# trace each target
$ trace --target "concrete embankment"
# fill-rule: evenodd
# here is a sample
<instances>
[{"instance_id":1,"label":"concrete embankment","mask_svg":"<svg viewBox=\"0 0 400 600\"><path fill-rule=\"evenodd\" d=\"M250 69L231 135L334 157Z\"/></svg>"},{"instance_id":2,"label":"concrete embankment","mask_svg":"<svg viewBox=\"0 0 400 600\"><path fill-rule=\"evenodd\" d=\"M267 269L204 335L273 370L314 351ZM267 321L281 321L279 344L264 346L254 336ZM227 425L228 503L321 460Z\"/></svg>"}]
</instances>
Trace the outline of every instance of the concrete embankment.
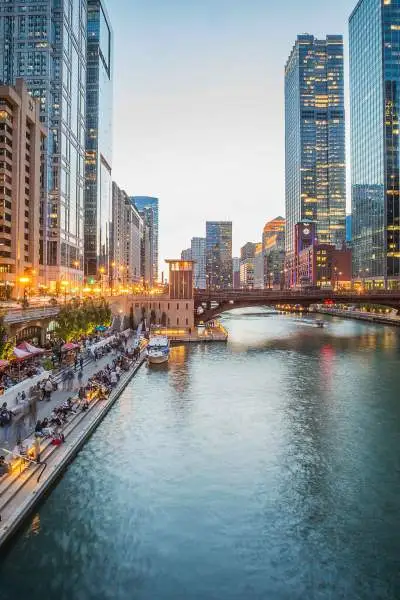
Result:
<instances>
[{"instance_id":1,"label":"concrete embankment","mask_svg":"<svg viewBox=\"0 0 400 600\"><path fill-rule=\"evenodd\" d=\"M127 372L123 373L118 385L106 400L97 399L91 402L86 412L79 411L70 418L63 431L65 438L65 443L60 446L53 446L49 440L41 447L41 464L31 463L27 468L25 463L21 463L21 471L18 465L13 472L0 480L0 548L4 547L32 512L43 497L50 489L101 422L130 382L145 360L143 353L138 362Z\"/></svg>"},{"instance_id":2,"label":"concrete embankment","mask_svg":"<svg viewBox=\"0 0 400 600\"><path fill-rule=\"evenodd\" d=\"M319 308L314 312L321 314L343 318L351 319L360 320L372 323L382 324L389 325L400 326L400 317L394 316L390 316L382 314L366 313L359 311L349 311L338 309L331 309Z\"/></svg>"}]
</instances>

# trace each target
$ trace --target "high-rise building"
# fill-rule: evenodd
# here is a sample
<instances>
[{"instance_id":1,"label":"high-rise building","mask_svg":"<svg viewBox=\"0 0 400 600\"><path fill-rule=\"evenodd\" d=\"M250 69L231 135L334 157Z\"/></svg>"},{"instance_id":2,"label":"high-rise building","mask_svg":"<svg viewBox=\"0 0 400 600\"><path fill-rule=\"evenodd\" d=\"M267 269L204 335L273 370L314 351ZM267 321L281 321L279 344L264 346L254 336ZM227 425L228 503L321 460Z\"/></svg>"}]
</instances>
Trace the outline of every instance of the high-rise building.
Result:
<instances>
[{"instance_id":1,"label":"high-rise building","mask_svg":"<svg viewBox=\"0 0 400 600\"><path fill-rule=\"evenodd\" d=\"M238 257L233 257L232 260L233 283L233 289L239 289L240 287L240 258Z\"/></svg>"},{"instance_id":2,"label":"high-rise building","mask_svg":"<svg viewBox=\"0 0 400 600\"><path fill-rule=\"evenodd\" d=\"M112 282L112 286L117 285L125 286L135 283L139 283L141 279L141 241L143 237L143 222L138 212L132 203L125 191L121 190L114 181L112 187L112 258L110 271L110 275Z\"/></svg>"},{"instance_id":3,"label":"high-rise building","mask_svg":"<svg viewBox=\"0 0 400 600\"><path fill-rule=\"evenodd\" d=\"M399 196L400 176L399 116L400 112L400 0L359 0L350 18L350 70L352 187L353 277L360 277L367 286L398 288L400 281L400 200Z\"/></svg>"},{"instance_id":4,"label":"high-rise building","mask_svg":"<svg viewBox=\"0 0 400 600\"><path fill-rule=\"evenodd\" d=\"M84 220L85 229L84 259L85 275L98 277L99 271L108 273L110 261L110 226L112 215L112 125L113 103L113 37L111 25L103 0L87 0L87 33L88 37L87 50L86 105L86 150L85 173Z\"/></svg>"},{"instance_id":5,"label":"high-rise building","mask_svg":"<svg viewBox=\"0 0 400 600\"><path fill-rule=\"evenodd\" d=\"M143 196L133 196L131 199L141 214L145 212L149 213L151 211L152 215L147 215L147 221L152 223L151 232L152 260L152 271L151 278L153 282L158 282L159 264L159 200L158 198Z\"/></svg>"},{"instance_id":6,"label":"high-rise building","mask_svg":"<svg viewBox=\"0 0 400 600\"><path fill-rule=\"evenodd\" d=\"M0 203L1 207L0 222L0 298L21 297L25 291L42 283L39 277L39 231L42 166L42 156L41 152L46 133L40 121L40 104L31 98L22 79L17 79L15 87L0 85L0 138L1 172Z\"/></svg>"},{"instance_id":7,"label":"high-rise building","mask_svg":"<svg viewBox=\"0 0 400 600\"><path fill-rule=\"evenodd\" d=\"M232 222L224 221L206 222L206 277L208 280L207 285L215 289L232 288Z\"/></svg>"},{"instance_id":8,"label":"high-rise building","mask_svg":"<svg viewBox=\"0 0 400 600\"><path fill-rule=\"evenodd\" d=\"M46 267L44 275L50 287L56 287L62 280L80 282L82 277L84 241L83 218L85 142L87 15L87 0L60 0L56 3L52 0L22 1L21 0L1 1L0 24L0 80L13 85L18 77L24 78L31 96L39 100L41 109L40 118L49 131L45 151L45 169L40 221L40 261Z\"/></svg>"},{"instance_id":9,"label":"high-rise building","mask_svg":"<svg viewBox=\"0 0 400 600\"><path fill-rule=\"evenodd\" d=\"M262 237L264 261L264 285L270 287L274 285L279 285L282 279L282 272L285 267L285 237L286 223L284 217L278 217L268 222L267 222L264 228Z\"/></svg>"},{"instance_id":10,"label":"high-rise building","mask_svg":"<svg viewBox=\"0 0 400 600\"><path fill-rule=\"evenodd\" d=\"M345 165L345 131L343 37L338 35L328 35L325 40L320 40L311 35L299 35L292 50L285 69L285 104L286 204L286 253L294 253L294 229L297 222L305 219L315 221L319 242L342 247L345 241L346 170Z\"/></svg>"},{"instance_id":11,"label":"high-rise building","mask_svg":"<svg viewBox=\"0 0 400 600\"><path fill-rule=\"evenodd\" d=\"M193 271L194 273L194 287L198 289L206 289L206 238L194 237L191 241L191 260L194 261Z\"/></svg>"},{"instance_id":12,"label":"high-rise building","mask_svg":"<svg viewBox=\"0 0 400 600\"><path fill-rule=\"evenodd\" d=\"M241 249L241 260L245 260L249 258L254 258L255 253L256 249L256 243L251 242L247 242Z\"/></svg>"},{"instance_id":13,"label":"high-rise building","mask_svg":"<svg viewBox=\"0 0 400 600\"><path fill-rule=\"evenodd\" d=\"M192 259L192 253L191 248L187 248L189 249L182 250L181 255L181 260L184 261L191 261Z\"/></svg>"}]
</instances>

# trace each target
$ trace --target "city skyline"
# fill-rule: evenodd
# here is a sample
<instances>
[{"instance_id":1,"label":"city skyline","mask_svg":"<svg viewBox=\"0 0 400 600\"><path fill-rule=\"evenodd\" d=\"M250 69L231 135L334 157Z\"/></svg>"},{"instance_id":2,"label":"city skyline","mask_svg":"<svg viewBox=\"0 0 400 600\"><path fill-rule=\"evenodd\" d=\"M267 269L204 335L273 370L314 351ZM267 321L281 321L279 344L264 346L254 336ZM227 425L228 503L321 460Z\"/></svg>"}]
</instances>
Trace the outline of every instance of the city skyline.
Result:
<instances>
[{"instance_id":1,"label":"city skyline","mask_svg":"<svg viewBox=\"0 0 400 600\"><path fill-rule=\"evenodd\" d=\"M297 35L304 32L320 37L329 34L343 34L345 42L346 107L348 107L348 19L356 4L355 0L340 0L333 6L323 6L314 0L307 1L307 10L297 2L289 2L293 17L288 23L281 8L266 6L264 2L252 0L243 8L240 2L185 3L176 1L168 2L168 10L159 0L145 1L107 0L108 9L113 15L113 26L119 33L115 41L115 55L118 66L115 90L115 143L114 178L133 195L147 194L159 197L162 226L160 230L160 257L177 256L191 237L202 235L202 225L206 219L232 219L234 227L234 255L247 240L259 238L264 223L284 211L284 66ZM178 211L180 228L176 231L175 216ZM349 117L347 113L347 140L349 136ZM349 211L350 199L348 186L347 207Z\"/></svg>"}]
</instances>

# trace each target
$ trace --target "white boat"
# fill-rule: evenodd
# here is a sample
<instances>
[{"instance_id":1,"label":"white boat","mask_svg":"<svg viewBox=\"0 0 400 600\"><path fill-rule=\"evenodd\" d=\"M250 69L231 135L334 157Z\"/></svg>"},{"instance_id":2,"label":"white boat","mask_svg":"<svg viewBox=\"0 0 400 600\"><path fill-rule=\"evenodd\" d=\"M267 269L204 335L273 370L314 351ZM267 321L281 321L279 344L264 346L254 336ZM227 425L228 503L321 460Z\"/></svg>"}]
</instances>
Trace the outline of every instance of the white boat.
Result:
<instances>
[{"instance_id":1,"label":"white boat","mask_svg":"<svg viewBox=\"0 0 400 600\"><path fill-rule=\"evenodd\" d=\"M147 358L149 364L162 364L168 362L170 353L169 339L165 336L152 336L149 341L147 348Z\"/></svg>"}]
</instances>

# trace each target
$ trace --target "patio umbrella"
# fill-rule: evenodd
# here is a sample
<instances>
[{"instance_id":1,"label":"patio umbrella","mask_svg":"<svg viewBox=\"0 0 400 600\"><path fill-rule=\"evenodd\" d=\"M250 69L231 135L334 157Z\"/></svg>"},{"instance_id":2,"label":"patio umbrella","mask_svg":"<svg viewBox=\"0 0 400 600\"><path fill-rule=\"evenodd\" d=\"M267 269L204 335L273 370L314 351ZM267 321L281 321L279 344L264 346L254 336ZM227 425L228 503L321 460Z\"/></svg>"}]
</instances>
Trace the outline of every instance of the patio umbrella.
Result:
<instances>
[{"instance_id":1,"label":"patio umbrella","mask_svg":"<svg viewBox=\"0 0 400 600\"><path fill-rule=\"evenodd\" d=\"M19 349L28 352L32 354L41 354L45 352L44 350L36 347L32 345L27 342L23 342L16 347Z\"/></svg>"},{"instance_id":2,"label":"patio umbrella","mask_svg":"<svg viewBox=\"0 0 400 600\"><path fill-rule=\"evenodd\" d=\"M81 347L77 344L75 344L71 342L65 344L61 347L61 351L63 352L67 352L73 350L78 349Z\"/></svg>"}]
</instances>

